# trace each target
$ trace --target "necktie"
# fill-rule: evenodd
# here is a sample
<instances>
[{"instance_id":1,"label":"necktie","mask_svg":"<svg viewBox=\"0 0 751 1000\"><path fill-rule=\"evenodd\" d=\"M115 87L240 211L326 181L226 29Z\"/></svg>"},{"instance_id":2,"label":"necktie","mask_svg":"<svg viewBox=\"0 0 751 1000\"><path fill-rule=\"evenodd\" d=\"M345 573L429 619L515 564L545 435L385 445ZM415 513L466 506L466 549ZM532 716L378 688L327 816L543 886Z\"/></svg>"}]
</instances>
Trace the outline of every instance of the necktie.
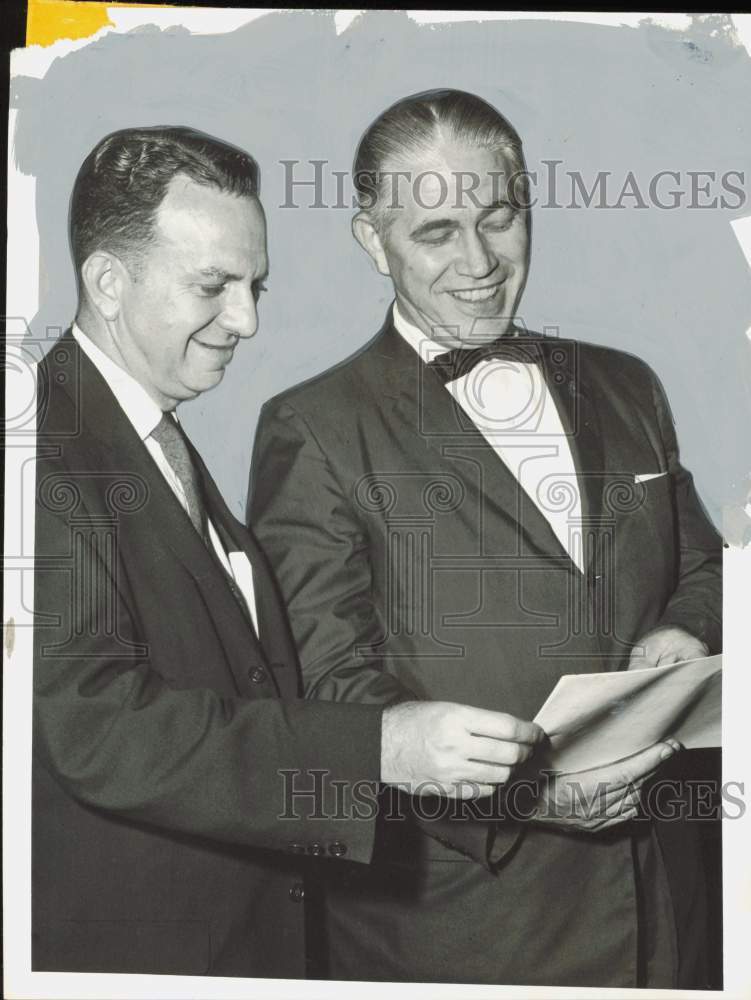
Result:
<instances>
[{"instance_id":1,"label":"necktie","mask_svg":"<svg viewBox=\"0 0 751 1000\"><path fill-rule=\"evenodd\" d=\"M255 629L248 605L233 576L226 568L218 556L210 539L208 528L208 518L196 469L190 455L186 437L180 426L172 417L165 413L157 426L150 434L160 446L167 461L181 484L188 504L190 519L202 539L243 612Z\"/></svg>"},{"instance_id":2,"label":"necktie","mask_svg":"<svg viewBox=\"0 0 751 1000\"><path fill-rule=\"evenodd\" d=\"M199 535L205 540L207 536L207 517L197 473L189 452L185 437L180 427L172 417L165 413L151 435L160 446L166 459L182 486L188 505L190 518Z\"/></svg>"},{"instance_id":3,"label":"necktie","mask_svg":"<svg viewBox=\"0 0 751 1000\"><path fill-rule=\"evenodd\" d=\"M435 370L445 384L468 374L484 359L499 358L521 363L535 363L540 361L539 345L528 338L523 339L507 335L496 340L474 348L456 348L437 356L428 363L428 367Z\"/></svg>"}]
</instances>

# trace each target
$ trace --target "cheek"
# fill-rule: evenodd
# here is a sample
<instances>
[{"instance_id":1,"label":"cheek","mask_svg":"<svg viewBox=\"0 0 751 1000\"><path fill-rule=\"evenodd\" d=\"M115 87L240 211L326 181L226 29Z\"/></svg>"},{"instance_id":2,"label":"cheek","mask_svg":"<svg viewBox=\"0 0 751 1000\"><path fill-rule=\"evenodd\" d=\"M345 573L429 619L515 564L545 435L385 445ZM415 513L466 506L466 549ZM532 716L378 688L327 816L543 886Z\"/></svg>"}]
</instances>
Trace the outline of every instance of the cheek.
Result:
<instances>
[{"instance_id":1,"label":"cheek","mask_svg":"<svg viewBox=\"0 0 751 1000\"><path fill-rule=\"evenodd\" d=\"M509 256L515 263L521 266L526 266L526 264L529 248L529 235L526 227L519 225L517 229L512 229L508 249Z\"/></svg>"},{"instance_id":2,"label":"cheek","mask_svg":"<svg viewBox=\"0 0 751 1000\"><path fill-rule=\"evenodd\" d=\"M429 254L421 253L418 258L406 263L403 275L410 287L418 291L430 291L435 283L442 277L448 265L440 253L433 252Z\"/></svg>"},{"instance_id":3,"label":"cheek","mask_svg":"<svg viewBox=\"0 0 751 1000\"><path fill-rule=\"evenodd\" d=\"M511 239L507 238L493 242L491 251L495 257L506 277L512 284L521 282L526 274L527 264L527 245L525 240Z\"/></svg>"}]
</instances>

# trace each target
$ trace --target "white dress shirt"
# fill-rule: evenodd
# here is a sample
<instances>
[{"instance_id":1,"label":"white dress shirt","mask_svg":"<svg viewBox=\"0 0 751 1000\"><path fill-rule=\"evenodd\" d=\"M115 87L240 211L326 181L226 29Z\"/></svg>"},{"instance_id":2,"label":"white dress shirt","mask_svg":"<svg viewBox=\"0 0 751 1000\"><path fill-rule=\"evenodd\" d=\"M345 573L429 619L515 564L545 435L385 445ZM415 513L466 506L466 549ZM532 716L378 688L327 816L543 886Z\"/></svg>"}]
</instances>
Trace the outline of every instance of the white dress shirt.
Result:
<instances>
[{"instance_id":1,"label":"white dress shirt","mask_svg":"<svg viewBox=\"0 0 751 1000\"><path fill-rule=\"evenodd\" d=\"M446 388L536 505L579 570L583 568L581 537L581 497L577 474L569 443L555 404L537 364L518 362L502 358L488 358L480 361L469 373L446 384ZM426 363L449 349L428 338L418 327L405 320L395 302L393 310L394 324L397 331Z\"/></svg>"},{"instance_id":2,"label":"white dress shirt","mask_svg":"<svg viewBox=\"0 0 751 1000\"><path fill-rule=\"evenodd\" d=\"M190 513L182 484L165 457L159 444L151 435L162 419L163 411L138 381L109 357L74 323L72 329L74 338L105 380L121 408L150 453L164 478L186 512ZM211 519L207 518L208 533L213 549L227 573L232 576L248 607L254 627L258 633L257 617L251 565L243 552L226 552ZM177 416L173 411L172 416L177 422Z\"/></svg>"}]
</instances>

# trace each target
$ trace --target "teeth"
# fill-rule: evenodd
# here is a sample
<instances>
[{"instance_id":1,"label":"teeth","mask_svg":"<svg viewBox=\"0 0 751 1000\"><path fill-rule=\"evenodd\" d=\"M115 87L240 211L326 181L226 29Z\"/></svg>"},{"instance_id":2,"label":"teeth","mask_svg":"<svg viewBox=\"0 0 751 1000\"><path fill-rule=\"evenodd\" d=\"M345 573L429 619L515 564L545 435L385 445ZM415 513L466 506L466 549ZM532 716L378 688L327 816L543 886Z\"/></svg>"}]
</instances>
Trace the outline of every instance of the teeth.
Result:
<instances>
[{"instance_id":1,"label":"teeth","mask_svg":"<svg viewBox=\"0 0 751 1000\"><path fill-rule=\"evenodd\" d=\"M493 297L500 286L497 284L477 289L455 291L451 291L449 294L463 302L479 302L486 301Z\"/></svg>"}]
</instances>

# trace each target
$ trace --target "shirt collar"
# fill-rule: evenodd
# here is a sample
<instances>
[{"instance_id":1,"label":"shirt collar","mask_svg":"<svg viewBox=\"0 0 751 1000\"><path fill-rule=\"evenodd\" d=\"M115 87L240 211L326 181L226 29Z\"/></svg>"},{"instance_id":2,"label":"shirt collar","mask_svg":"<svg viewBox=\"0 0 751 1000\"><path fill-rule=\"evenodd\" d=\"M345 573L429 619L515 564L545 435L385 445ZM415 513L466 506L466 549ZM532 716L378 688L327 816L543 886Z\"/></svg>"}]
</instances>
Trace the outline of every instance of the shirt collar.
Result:
<instances>
[{"instance_id":1,"label":"shirt collar","mask_svg":"<svg viewBox=\"0 0 751 1000\"><path fill-rule=\"evenodd\" d=\"M424 362L428 363L438 356L452 349L440 344L426 335L420 328L407 320L399 309L398 304L395 299L392 313L394 327L404 340L411 346ZM518 329L514 327L511 336L515 337L519 335Z\"/></svg>"},{"instance_id":2,"label":"shirt collar","mask_svg":"<svg viewBox=\"0 0 751 1000\"><path fill-rule=\"evenodd\" d=\"M399 309L398 303L394 301L392 314L394 327L400 335L420 357L426 364L439 354L444 353L449 349L439 344L426 335L420 328L406 319Z\"/></svg>"},{"instance_id":3,"label":"shirt collar","mask_svg":"<svg viewBox=\"0 0 751 1000\"><path fill-rule=\"evenodd\" d=\"M73 322L72 333L81 348L103 377L126 416L142 440L146 440L161 420L163 415L162 410L138 381L101 350L80 328L77 324Z\"/></svg>"}]
</instances>

